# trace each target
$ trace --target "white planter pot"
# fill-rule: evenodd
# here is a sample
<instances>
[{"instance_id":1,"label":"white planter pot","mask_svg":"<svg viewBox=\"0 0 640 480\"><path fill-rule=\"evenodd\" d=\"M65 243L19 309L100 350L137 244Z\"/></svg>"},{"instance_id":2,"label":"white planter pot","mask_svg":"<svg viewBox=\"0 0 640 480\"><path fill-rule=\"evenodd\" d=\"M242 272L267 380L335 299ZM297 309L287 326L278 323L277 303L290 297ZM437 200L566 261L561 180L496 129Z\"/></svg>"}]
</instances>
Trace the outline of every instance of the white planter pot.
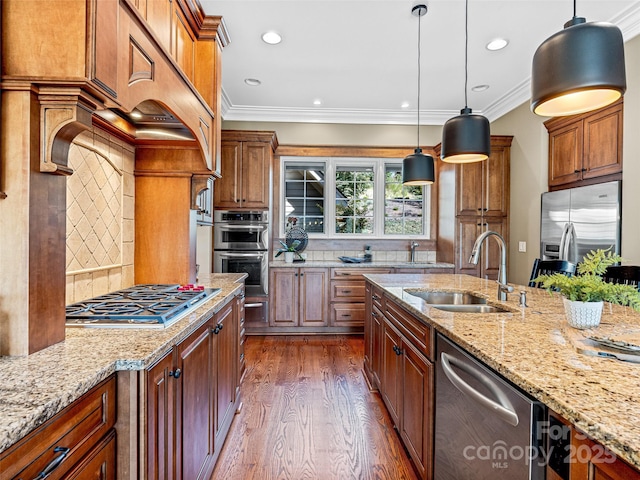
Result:
<instances>
[{"instance_id":1,"label":"white planter pot","mask_svg":"<svg viewBox=\"0 0 640 480\"><path fill-rule=\"evenodd\" d=\"M565 312L568 324L572 327L579 329L595 328L600 324L603 307L603 302L587 302L573 301L563 298Z\"/></svg>"},{"instance_id":2,"label":"white planter pot","mask_svg":"<svg viewBox=\"0 0 640 480\"><path fill-rule=\"evenodd\" d=\"M293 263L294 257L294 252L284 252L285 262L288 263Z\"/></svg>"}]
</instances>

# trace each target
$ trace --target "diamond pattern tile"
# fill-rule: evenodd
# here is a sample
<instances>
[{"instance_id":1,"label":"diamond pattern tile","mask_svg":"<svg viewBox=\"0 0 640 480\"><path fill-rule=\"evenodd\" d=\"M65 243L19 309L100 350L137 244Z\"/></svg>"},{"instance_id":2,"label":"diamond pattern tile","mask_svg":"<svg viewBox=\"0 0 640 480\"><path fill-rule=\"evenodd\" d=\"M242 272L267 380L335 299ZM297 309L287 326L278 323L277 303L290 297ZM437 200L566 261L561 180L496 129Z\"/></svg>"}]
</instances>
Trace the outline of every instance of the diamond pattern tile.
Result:
<instances>
[{"instance_id":1,"label":"diamond pattern tile","mask_svg":"<svg viewBox=\"0 0 640 480\"><path fill-rule=\"evenodd\" d=\"M123 176L107 159L93 151L73 143L69 152L69 165L75 172L67 180L67 256L66 260L67 272L72 271L78 273L84 270L91 270L109 266L122 264L122 221Z\"/></svg>"}]
</instances>

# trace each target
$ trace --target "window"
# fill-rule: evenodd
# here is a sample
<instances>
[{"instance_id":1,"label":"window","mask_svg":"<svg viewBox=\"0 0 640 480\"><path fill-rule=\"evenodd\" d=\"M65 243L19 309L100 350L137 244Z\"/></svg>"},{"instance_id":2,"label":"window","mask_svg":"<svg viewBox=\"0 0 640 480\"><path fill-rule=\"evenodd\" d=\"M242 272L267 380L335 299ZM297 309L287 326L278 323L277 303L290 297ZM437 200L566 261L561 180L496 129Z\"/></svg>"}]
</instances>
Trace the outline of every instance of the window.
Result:
<instances>
[{"instance_id":1,"label":"window","mask_svg":"<svg viewBox=\"0 0 640 480\"><path fill-rule=\"evenodd\" d=\"M402 185L402 164L397 164L391 165L387 164L385 168L385 190L384 231L385 235L422 235L424 227L423 214L424 209L423 198L423 188L419 186L409 186L407 187Z\"/></svg>"},{"instance_id":2,"label":"window","mask_svg":"<svg viewBox=\"0 0 640 480\"><path fill-rule=\"evenodd\" d=\"M283 165L282 172L282 201L280 235L293 223L305 229L310 236L330 238L356 237L385 238L404 238L413 236L428 237L428 204L425 200L429 187L403 187L402 182L402 160L383 158L350 158L282 157Z\"/></svg>"}]
</instances>

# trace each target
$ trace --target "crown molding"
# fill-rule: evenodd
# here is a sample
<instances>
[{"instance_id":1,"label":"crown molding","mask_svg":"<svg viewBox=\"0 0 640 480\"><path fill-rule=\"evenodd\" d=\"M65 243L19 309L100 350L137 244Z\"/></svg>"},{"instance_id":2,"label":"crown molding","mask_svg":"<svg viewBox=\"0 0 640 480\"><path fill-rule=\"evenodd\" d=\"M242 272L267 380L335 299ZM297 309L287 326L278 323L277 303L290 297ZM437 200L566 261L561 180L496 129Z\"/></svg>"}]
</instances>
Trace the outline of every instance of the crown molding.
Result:
<instances>
[{"instance_id":1,"label":"crown molding","mask_svg":"<svg viewBox=\"0 0 640 480\"><path fill-rule=\"evenodd\" d=\"M348 109L302 108L263 107L242 105L233 105L223 87L222 92L222 116L224 120L234 121L316 123L415 125L416 116L415 112L387 110L365 109L352 110ZM474 109L474 113L485 115L491 123L507 113L531 99L530 83L532 78L528 77L482 111ZM609 21L620 27L625 42L640 34L640 2L639 1ZM442 125L450 118L459 114L459 110L420 110L420 125Z\"/></svg>"}]
</instances>

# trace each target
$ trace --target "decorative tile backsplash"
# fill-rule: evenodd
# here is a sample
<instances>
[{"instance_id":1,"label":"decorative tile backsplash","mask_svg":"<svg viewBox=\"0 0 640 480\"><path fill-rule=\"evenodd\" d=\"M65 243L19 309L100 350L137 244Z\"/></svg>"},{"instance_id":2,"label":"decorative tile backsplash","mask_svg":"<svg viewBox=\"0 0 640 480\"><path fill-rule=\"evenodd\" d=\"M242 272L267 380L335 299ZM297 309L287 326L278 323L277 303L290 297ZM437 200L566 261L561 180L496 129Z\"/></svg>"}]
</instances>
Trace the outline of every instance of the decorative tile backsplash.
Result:
<instances>
[{"instance_id":1,"label":"decorative tile backsplash","mask_svg":"<svg viewBox=\"0 0 640 480\"><path fill-rule=\"evenodd\" d=\"M67 180L66 276L66 304L72 303L130 286L133 282L134 220L134 148L103 132L96 130L80 134L74 141L69 150L68 165L75 171Z\"/></svg>"}]
</instances>

